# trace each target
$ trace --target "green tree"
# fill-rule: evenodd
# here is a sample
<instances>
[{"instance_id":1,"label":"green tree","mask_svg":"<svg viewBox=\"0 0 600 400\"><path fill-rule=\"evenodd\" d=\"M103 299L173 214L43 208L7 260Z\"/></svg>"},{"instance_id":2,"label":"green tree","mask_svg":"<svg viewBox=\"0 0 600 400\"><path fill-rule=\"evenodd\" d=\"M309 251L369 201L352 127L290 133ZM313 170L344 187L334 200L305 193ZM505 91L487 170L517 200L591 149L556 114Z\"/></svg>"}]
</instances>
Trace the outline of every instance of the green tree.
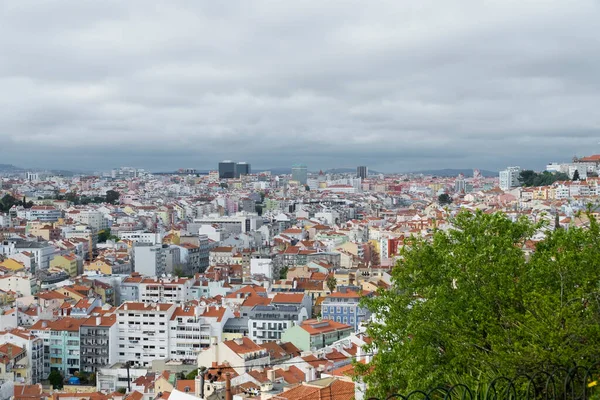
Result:
<instances>
[{"instance_id":1,"label":"green tree","mask_svg":"<svg viewBox=\"0 0 600 400\"><path fill-rule=\"evenodd\" d=\"M111 236L111 230L109 229L103 229L105 230L100 230L98 233L98 242L101 243L105 243Z\"/></svg>"},{"instance_id":2,"label":"green tree","mask_svg":"<svg viewBox=\"0 0 600 400\"><path fill-rule=\"evenodd\" d=\"M519 175L519 181L522 186L528 187L532 187L545 186L555 183L553 182L570 180L567 174L560 172L552 173L548 171L544 171L540 173L536 173L535 171L531 170L522 170Z\"/></svg>"},{"instance_id":3,"label":"green tree","mask_svg":"<svg viewBox=\"0 0 600 400\"><path fill-rule=\"evenodd\" d=\"M17 200L12 196L8 194L5 194L0 201L0 211L5 213L9 211L13 206L17 204Z\"/></svg>"},{"instance_id":4,"label":"green tree","mask_svg":"<svg viewBox=\"0 0 600 400\"><path fill-rule=\"evenodd\" d=\"M519 177L518 179L522 186L530 187L533 186L533 182L536 176L537 175L535 171L531 170L523 170L519 172Z\"/></svg>"},{"instance_id":5,"label":"green tree","mask_svg":"<svg viewBox=\"0 0 600 400\"><path fill-rule=\"evenodd\" d=\"M120 196L120 193L114 190L108 190L106 193L106 202L112 204L117 204L119 200Z\"/></svg>"},{"instance_id":6,"label":"green tree","mask_svg":"<svg viewBox=\"0 0 600 400\"><path fill-rule=\"evenodd\" d=\"M574 172L572 180L575 181L579 181L580 179L580 175L578 170L574 170L576 171Z\"/></svg>"},{"instance_id":7,"label":"green tree","mask_svg":"<svg viewBox=\"0 0 600 400\"><path fill-rule=\"evenodd\" d=\"M123 387L119 387L116 391L119 393L124 394L127 392L127 388Z\"/></svg>"},{"instance_id":8,"label":"green tree","mask_svg":"<svg viewBox=\"0 0 600 400\"><path fill-rule=\"evenodd\" d=\"M61 373L57 370L52 370L48 376L48 380L54 389L62 389L64 385L64 379Z\"/></svg>"},{"instance_id":9,"label":"green tree","mask_svg":"<svg viewBox=\"0 0 600 400\"><path fill-rule=\"evenodd\" d=\"M198 374L198 369L194 369L186 375L185 379L190 380L194 380Z\"/></svg>"},{"instance_id":10,"label":"green tree","mask_svg":"<svg viewBox=\"0 0 600 400\"><path fill-rule=\"evenodd\" d=\"M280 273L280 279L282 279L282 280L287 278L287 274L289 269L286 265L285 267L281 268Z\"/></svg>"},{"instance_id":11,"label":"green tree","mask_svg":"<svg viewBox=\"0 0 600 400\"><path fill-rule=\"evenodd\" d=\"M330 275L327 277L326 284L330 292L334 292L337 286L337 282L336 278L332 275Z\"/></svg>"},{"instance_id":12,"label":"green tree","mask_svg":"<svg viewBox=\"0 0 600 400\"><path fill-rule=\"evenodd\" d=\"M538 243L532 256L528 260L522 250L524 245L541 226L523 218L513 222L501 213L492 214L461 212L452 221L455 228L448 231L436 231L431 241L413 238L403 251L401 260L392 272L392 287L362 302L384 322L371 323L367 330L373 341L366 351L379 350L369 365L356 364L356 371L363 373L372 395L384 398L388 394L460 383L475 387L480 382L488 382L495 376L513 376L578 364L589 365L600 358L600 234L597 221L590 217L590 228L561 229L547 233L546 239Z\"/></svg>"},{"instance_id":13,"label":"green tree","mask_svg":"<svg viewBox=\"0 0 600 400\"><path fill-rule=\"evenodd\" d=\"M443 193L438 196L438 203L441 205L447 205L451 204L453 200L452 199L447 193Z\"/></svg>"}]
</instances>

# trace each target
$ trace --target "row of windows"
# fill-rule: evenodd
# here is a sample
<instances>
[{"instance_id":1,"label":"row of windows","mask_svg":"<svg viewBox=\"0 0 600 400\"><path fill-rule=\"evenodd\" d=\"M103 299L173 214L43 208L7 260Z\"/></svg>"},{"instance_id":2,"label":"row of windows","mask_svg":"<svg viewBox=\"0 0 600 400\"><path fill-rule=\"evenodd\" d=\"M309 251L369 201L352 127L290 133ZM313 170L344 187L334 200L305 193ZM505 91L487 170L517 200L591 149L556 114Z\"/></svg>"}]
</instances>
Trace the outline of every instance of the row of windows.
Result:
<instances>
[{"instance_id":1,"label":"row of windows","mask_svg":"<svg viewBox=\"0 0 600 400\"><path fill-rule=\"evenodd\" d=\"M354 314L356 310L357 309L353 307L349 307L331 306L327 307L323 306L322 308L322 312L325 313L329 312L330 313L341 313L343 312L347 313Z\"/></svg>"},{"instance_id":2,"label":"row of windows","mask_svg":"<svg viewBox=\"0 0 600 400\"><path fill-rule=\"evenodd\" d=\"M149 317L154 318L158 317L163 318L166 316L164 313L156 314L138 314L128 313L127 317L143 317L147 318ZM120 318L125 316L125 313L119 313Z\"/></svg>"}]
</instances>

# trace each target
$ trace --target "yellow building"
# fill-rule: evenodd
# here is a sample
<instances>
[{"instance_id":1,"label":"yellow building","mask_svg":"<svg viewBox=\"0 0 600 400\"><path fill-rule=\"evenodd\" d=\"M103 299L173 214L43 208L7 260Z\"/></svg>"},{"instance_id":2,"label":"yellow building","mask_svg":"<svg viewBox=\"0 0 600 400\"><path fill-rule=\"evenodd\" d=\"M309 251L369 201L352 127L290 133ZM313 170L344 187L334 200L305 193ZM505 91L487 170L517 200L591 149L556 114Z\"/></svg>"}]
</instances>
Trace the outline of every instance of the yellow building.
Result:
<instances>
[{"instance_id":1,"label":"yellow building","mask_svg":"<svg viewBox=\"0 0 600 400\"><path fill-rule=\"evenodd\" d=\"M98 272L102 274L108 274L108 275L112 274L112 265L105 261L101 259L96 259L95 261L89 262L85 264L84 269L86 271L94 271Z\"/></svg>"},{"instance_id":2,"label":"yellow building","mask_svg":"<svg viewBox=\"0 0 600 400\"><path fill-rule=\"evenodd\" d=\"M2 267L14 272L22 271L25 270L25 265L13 259L6 259L5 261L1 262L0 263L0 267Z\"/></svg>"},{"instance_id":3,"label":"yellow building","mask_svg":"<svg viewBox=\"0 0 600 400\"><path fill-rule=\"evenodd\" d=\"M69 276L73 277L78 275L78 262L77 257L73 254L69 254L65 255L58 255L53 258L50 262L50 268L55 268L60 269L66 272Z\"/></svg>"}]
</instances>

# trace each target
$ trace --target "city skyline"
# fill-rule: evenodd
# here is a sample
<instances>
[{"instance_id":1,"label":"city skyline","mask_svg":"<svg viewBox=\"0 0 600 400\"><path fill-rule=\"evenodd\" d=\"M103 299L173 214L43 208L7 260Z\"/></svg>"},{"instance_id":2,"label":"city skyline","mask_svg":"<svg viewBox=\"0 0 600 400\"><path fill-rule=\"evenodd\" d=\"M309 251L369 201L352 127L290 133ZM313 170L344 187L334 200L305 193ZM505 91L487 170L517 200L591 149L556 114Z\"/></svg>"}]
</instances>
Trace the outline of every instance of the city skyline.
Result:
<instances>
[{"instance_id":1,"label":"city skyline","mask_svg":"<svg viewBox=\"0 0 600 400\"><path fill-rule=\"evenodd\" d=\"M4 8L0 32L7 40L0 42L1 53L8 54L0 68L0 141L0 162L39 168L99 170L125 164L152 170L172 170L185 166L208 169L217 159L244 159L258 169L286 166L301 162L325 169L347 164L369 165L371 169L386 172L474 166L497 171L511 164L540 170L549 161L565 161L572 156L597 153L600 95L592 89L600 82L597 74L599 45L592 28L600 16L599 4L581 0L578 5L557 1L546 2L542 10L534 2L498 1L486 2L458 1L443 3L428 1L415 4L376 2L365 9L357 4L308 2L301 7L260 1L225 5L212 3L164 4L148 8L144 2L105 2L101 5L71 1L43 4L20 2Z\"/></svg>"}]
</instances>

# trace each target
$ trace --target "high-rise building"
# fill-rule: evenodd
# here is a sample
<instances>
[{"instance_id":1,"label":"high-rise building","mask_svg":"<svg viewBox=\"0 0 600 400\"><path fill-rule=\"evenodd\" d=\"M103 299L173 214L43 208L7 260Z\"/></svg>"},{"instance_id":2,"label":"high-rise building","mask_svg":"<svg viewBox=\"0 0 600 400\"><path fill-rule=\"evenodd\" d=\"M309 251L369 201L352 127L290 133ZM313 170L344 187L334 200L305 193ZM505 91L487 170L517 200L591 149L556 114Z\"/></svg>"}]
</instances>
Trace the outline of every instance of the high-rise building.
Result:
<instances>
[{"instance_id":1,"label":"high-rise building","mask_svg":"<svg viewBox=\"0 0 600 400\"><path fill-rule=\"evenodd\" d=\"M368 176L368 167L366 166L358 166L357 169L357 177L363 179L363 180L367 178Z\"/></svg>"},{"instance_id":2,"label":"high-rise building","mask_svg":"<svg viewBox=\"0 0 600 400\"><path fill-rule=\"evenodd\" d=\"M517 166L513 167L509 167L504 170L499 172L499 187L504 191L506 191L516 187L520 187L519 177L521 170L521 168Z\"/></svg>"},{"instance_id":3,"label":"high-rise building","mask_svg":"<svg viewBox=\"0 0 600 400\"><path fill-rule=\"evenodd\" d=\"M296 164L292 166L292 180L298 182L303 185L306 185L307 181L307 166L303 164Z\"/></svg>"},{"instance_id":4,"label":"high-rise building","mask_svg":"<svg viewBox=\"0 0 600 400\"><path fill-rule=\"evenodd\" d=\"M251 170L250 168L250 164L249 164L245 162L238 162L235 167L235 177L238 178L243 175L249 175Z\"/></svg>"},{"instance_id":5,"label":"high-rise building","mask_svg":"<svg viewBox=\"0 0 600 400\"><path fill-rule=\"evenodd\" d=\"M219 178L222 179L231 179L235 177L236 169L236 165L234 161L228 160L226 160L219 163Z\"/></svg>"}]
</instances>

